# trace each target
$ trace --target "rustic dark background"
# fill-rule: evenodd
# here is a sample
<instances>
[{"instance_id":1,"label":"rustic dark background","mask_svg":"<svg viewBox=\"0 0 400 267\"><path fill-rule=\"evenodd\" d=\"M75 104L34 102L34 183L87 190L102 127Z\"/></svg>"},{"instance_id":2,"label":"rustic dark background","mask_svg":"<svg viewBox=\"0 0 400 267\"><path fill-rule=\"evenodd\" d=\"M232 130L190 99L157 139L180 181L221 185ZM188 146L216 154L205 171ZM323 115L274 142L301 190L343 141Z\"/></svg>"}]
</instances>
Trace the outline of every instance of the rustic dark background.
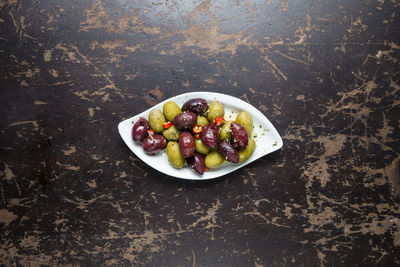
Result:
<instances>
[{"instance_id":1,"label":"rustic dark background","mask_svg":"<svg viewBox=\"0 0 400 267\"><path fill-rule=\"evenodd\" d=\"M48 1L0 0L0 178L0 265L53 265L214 266L387 266L400 265L400 65L400 2L395 0L329 1L314 0L248 1L185 0L147 1ZM277 128L285 142L282 149L224 177L206 182L187 182L169 177L145 165L124 144L117 131L118 123L174 95L197 90L225 93L245 100L263 112Z\"/></svg>"}]
</instances>

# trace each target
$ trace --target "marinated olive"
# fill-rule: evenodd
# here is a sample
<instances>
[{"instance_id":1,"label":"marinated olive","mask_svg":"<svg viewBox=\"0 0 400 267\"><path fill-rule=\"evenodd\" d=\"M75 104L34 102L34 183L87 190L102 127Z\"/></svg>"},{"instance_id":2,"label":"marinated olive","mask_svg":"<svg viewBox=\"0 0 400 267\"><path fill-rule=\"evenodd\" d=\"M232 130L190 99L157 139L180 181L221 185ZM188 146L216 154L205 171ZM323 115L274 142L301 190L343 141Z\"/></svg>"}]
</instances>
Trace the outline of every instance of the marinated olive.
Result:
<instances>
[{"instance_id":1,"label":"marinated olive","mask_svg":"<svg viewBox=\"0 0 400 267\"><path fill-rule=\"evenodd\" d=\"M191 157L194 155L195 149L195 144L194 137L188 132L183 132L180 134L179 141L179 145L180 151L183 157L186 158Z\"/></svg>"},{"instance_id":2,"label":"marinated olive","mask_svg":"<svg viewBox=\"0 0 400 267\"><path fill-rule=\"evenodd\" d=\"M195 139L195 151L197 151L199 153L203 154L207 154L209 152L210 148L205 145L201 140L202 139Z\"/></svg>"},{"instance_id":3,"label":"marinated olive","mask_svg":"<svg viewBox=\"0 0 400 267\"><path fill-rule=\"evenodd\" d=\"M166 150L168 158L169 161L172 166L179 169L180 168L182 168L185 162L185 160L180 152L180 150L178 142L173 141L169 141Z\"/></svg>"},{"instance_id":4,"label":"marinated olive","mask_svg":"<svg viewBox=\"0 0 400 267\"><path fill-rule=\"evenodd\" d=\"M150 128L150 126L148 120L144 118L140 118L134 125L132 129L132 137L134 141L138 141L142 142L148 135L148 131Z\"/></svg>"},{"instance_id":5,"label":"marinated olive","mask_svg":"<svg viewBox=\"0 0 400 267\"><path fill-rule=\"evenodd\" d=\"M208 112L208 120L211 121L215 120L218 117L224 117L225 112L224 111L224 106L219 101L215 100L210 104Z\"/></svg>"},{"instance_id":6,"label":"marinated olive","mask_svg":"<svg viewBox=\"0 0 400 267\"><path fill-rule=\"evenodd\" d=\"M251 116L248 112L244 111L241 111L237 116L235 122L243 126L246 130L249 136L250 136L253 130L253 121Z\"/></svg>"},{"instance_id":7,"label":"marinated olive","mask_svg":"<svg viewBox=\"0 0 400 267\"><path fill-rule=\"evenodd\" d=\"M164 126L163 125L166 121L164 116L160 109L154 109L150 112L149 117L149 122L152 129L156 132L161 132L164 130Z\"/></svg>"},{"instance_id":8,"label":"marinated olive","mask_svg":"<svg viewBox=\"0 0 400 267\"><path fill-rule=\"evenodd\" d=\"M224 158L218 153L219 152L215 150L213 151L212 151L205 156L205 163L206 167L210 168L214 168L219 166L224 162Z\"/></svg>"},{"instance_id":9,"label":"marinated olive","mask_svg":"<svg viewBox=\"0 0 400 267\"><path fill-rule=\"evenodd\" d=\"M187 164L189 165L192 170L200 174L201 175L204 173L205 169L205 161L202 155L198 153L195 153L194 156L191 157L186 159Z\"/></svg>"},{"instance_id":10,"label":"marinated olive","mask_svg":"<svg viewBox=\"0 0 400 267\"><path fill-rule=\"evenodd\" d=\"M171 126L171 127L163 131L163 135L167 140L172 141L178 141L179 139L180 132L177 130L175 126Z\"/></svg>"},{"instance_id":11,"label":"marinated olive","mask_svg":"<svg viewBox=\"0 0 400 267\"><path fill-rule=\"evenodd\" d=\"M200 126L205 127L208 123L208 122L207 118L206 118L202 116L197 116L197 120L196 125L202 125Z\"/></svg>"},{"instance_id":12,"label":"marinated olive","mask_svg":"<svg viewBox=\"0 0 400 267\"><path fill-rule=\"evenodd\" d=\"M248 143L248 135L246 129L241 125L237 123L233 122L231 125L231 137L232 135L231 141L234 146L239 150L241 150L245 149Z\"/></svg>"},{"instance_id":13,"label":"marinated olive","mask_svg":"<svg viewBox=\"0 0 400 267\"><path fill-rule=\"evenodd\" d=\"M219 129L216 125L215 122L211 122L203 129L201 137L202 142L207 146L211 148L215 148L217 144L218 140L218 134Z\"/></svg>"},{"instance_id":14,"label":"marinated olive","mask_svg":"<svg viewBox=\"0 0 400 267\"><path fill-rule=\"evenodd\" d=\"M221 140L224 139L229 141L231 137L231 129L230 129L232 121L229 121L227 122L222 126L220 130L219 137Z\"/></svg>"},{"instance_id":15,"label":"marinated olive","mask_svg":"<svg viewBox=\"0 0 400 267\"><path fill-rule=\"evenodd\" d=\"M176 116L174 120L173 121L173 125L180 131L187 130L191 130L194 125L196 124L197 118L197 114L193 112L187 111L185 111Z\"/></svg>"},{"instance_id":16,"label":"marinated olive","mask_svg":"<svg viewBox=\"0 0 400 267\"><path fill-rule=\"evenodd\" d=\"M143 140L142 146L145 152L149 153L150 154L156 154L160 152L166 148L167 144L167 140L161 135L156 134L154 135L150 135Z\"/></svg>"},{"instance_id":17,"label":"marinated olive","mask_svg":"<svg viewBox=\"0 0 400 267\"><path fill-rule=\"evenodd\" d=\"M165 103L163 107L163 111L166 119L169 121L173 121L177 115L181 113L181 109L180 108L176 103L172 101L169 101Z\"/></svg>"},{"instance_id":18,"label":"marinated olive","mask_svg":"<svg viewBox=\"0 0 400 267\"><path fill-rule=\"evenodd\" d=\"M182 111L190 111L194 112L198 114L202 114L206 112L208 108L208 104L206 100L201 98L193 98L195 99L191 99L185 102L182 107Z\"/></svg>"},{"instance_id":19,"label":"marinated olive","mask_svg":"<svg viewBox=\"0 0 400 267\"><path fill-rule=\"evenodd\" d=\"M224 159L230 162L234 163L238 163L239 161L239 155L238 151L234 148L232 144L230 144L227 140L223 139L225 140L220 141L218 145L218 151L222 156Z\"/></svg>"},{"instance_id":20,"label":"marinated olive","mask_svg":"<svg viewBox=\"0 0 400 267\"><path fill-rule=\"evenodd\" d=\"M239 151L239 161L240 163L246 161L253 153L255 149L256 145L254 139L249 139L249 141L247 147L243 150Z\"/></svg>"}]
</instances>

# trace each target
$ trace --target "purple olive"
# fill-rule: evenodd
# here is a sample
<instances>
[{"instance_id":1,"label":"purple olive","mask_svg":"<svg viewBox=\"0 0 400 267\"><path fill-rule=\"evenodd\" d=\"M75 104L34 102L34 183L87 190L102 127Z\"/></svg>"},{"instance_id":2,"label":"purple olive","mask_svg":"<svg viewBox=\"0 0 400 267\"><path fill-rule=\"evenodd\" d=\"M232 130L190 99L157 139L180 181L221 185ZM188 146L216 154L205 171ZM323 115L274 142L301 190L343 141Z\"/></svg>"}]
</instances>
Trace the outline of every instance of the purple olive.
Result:
<instances>
[{"instance_id":1,"label":"purple olive","mask_svg":"<svg viewBox=\"0 0 400 267\"><path fill-rule=\"evenodd\" d=\"M223 139L223 140L219 142L217 150L225 160L226 160L233 163L238 163L239 161L239 154L232 144L230 144L227 140Z\"/></svg>"},{"instance_id":2,"label":"purple olive","mask_svg":"<svg viewBox=\"0 0 400 267\"><path fill-rule=\"evenodd\" d=\"M246 148L248 144L248 134L245 128L241 125L237 123L233 122L231 125L231 141L234 146L239 150L242 150Z\"/></svg>"},{"instance_id":3,"label":"purple olive","mask_svg":"<svg viewBox=\"0 0 400 267\"><path fill-rule=\"evenodd\" d=\"M194 171L200 174L201 175L204 173L205 169L205 162L203 156L199 153L195 152L194 156L191 157L186 159L186 161L189 167Z\"/></svg>"},{"instance_id":4,"label":"purple olive","mask_svg":"<svg viewBox=\"0 0 400 267\"><path fill-rule=\"evenodd\" d=\"M141 118L133 125L132 132L132 137L134 141L141 142L148 136L148 131L150 128L149 122L145 118Z\"/></svg>"},{"instance_id":5,"label":"purple olive","mask_svg":"<svg viewBox=\"0 0 400 267\"><path fill-rule=\"evenodd\" d=\"M195 151L195 144L194 137L188 132L181 132L179 139L179 145L180 151L182 155L184 158L188 158L193 156Z\"/></svg>"},{"instance_id":6,"label":"purple olive","mask_svg":"<svg viewBox=\"0 0 400 267\"><path fill-rule=\"evenodd\" d=\"M196 123L197 119L197 114L193 112L189 111L185 111L177 115L173 121L173 125L180 131L189 130L191 130Z\"/></svg>"},{"instance_id":7,"label":"purple olive","mask_svg":"<svg viewBox=\"0 0 400 267\"><path fill-rule=\"evenodd\" d=\"M215 148L217 144L219 132L219 129L215 123L216 122L211 122L203 129L201 137L202 142L207 146L211 148Z\"/></svg>"},{"instance_id":8,"label":"purple olive","mask_svg":"<svg viewBox=\"0 0 400 267\"><path fill-rule=\"evenodd\" d=\"M202 114L206 112L208 108L208 104L206 100L201 98L194 98L185 102L182 107L182 111L190 111L194 112L198 114Z\"/></svg>"},{"instance_id":9,"label":"purple olive","mask_svg":"<svg viewBox=\"0 0 400 267\"><path fill-rule=\"evenodd\" d=\"M143 140L142 146L145 152L151 154L156 154L160 152L166 148L167 144L167 140L161 135L156 134L154 135L150 135Z\"/></svg>"}]
</instances>

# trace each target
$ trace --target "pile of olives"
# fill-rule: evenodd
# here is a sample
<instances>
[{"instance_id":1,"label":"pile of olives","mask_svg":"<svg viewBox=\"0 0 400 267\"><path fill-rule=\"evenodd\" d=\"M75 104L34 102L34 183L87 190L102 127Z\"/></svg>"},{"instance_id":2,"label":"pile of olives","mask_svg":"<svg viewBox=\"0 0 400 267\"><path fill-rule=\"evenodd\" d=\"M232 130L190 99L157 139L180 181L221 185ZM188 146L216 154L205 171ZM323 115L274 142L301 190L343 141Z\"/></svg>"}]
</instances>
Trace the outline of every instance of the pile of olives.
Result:
<instances>
[{"instance_id":1,"label":"pile of olives","mask_svg":"<svg viewBox=\"0 0 400 267\"><path fill-rule=\"evenodd\" d=\"M185 102L181 108L175 102L169 101L163 105L163 110L155 109L150 111L148 120L142 117L134 123L132 131L132 137L134 141L141 142L145 152L149 154L156 154L166 149L167 156L170 163L173 167L180 169L187 163L190 168L201 175L209 169L218 167L226 161L233 163L239 163L243 162L249 158L255 150L256 144L254 140L251 136L253 129L253 123L251 115L245 111L239 112L234 121L224 119L225 111L223 104L216 100L208 104L206 100L201 98L194 98Z\"/></svg>"}]
</instances>

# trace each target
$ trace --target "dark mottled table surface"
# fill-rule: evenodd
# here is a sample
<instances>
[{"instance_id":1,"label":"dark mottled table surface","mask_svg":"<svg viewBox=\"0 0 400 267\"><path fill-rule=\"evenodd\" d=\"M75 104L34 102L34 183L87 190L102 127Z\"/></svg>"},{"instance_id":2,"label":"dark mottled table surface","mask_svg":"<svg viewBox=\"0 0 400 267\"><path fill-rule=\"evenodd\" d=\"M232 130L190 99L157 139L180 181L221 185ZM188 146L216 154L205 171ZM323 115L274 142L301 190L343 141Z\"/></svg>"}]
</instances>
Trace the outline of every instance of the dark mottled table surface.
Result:
<instances>
[{"instance_id":1,"label":"dark mottled table surface","mask_svg":"<svg viewBox=\"0 0 400 267\"><path fill-rule=\"evenodd\" d=\"M0 0L0 116L0 265L12 266L99 265L167 266L343 266L400 265L400 3L394 0L331 1L311 0L222 1L206 0L127 1L119 0L82 1ZM120 137L117 128L119 122L139 113L172 96L191 91L210 91L228 94L248 102L267 116L281 134L284 144L281 149L219 179L197 182L172 178L148 166L130 151Z\"/></svg>"}]
</instances>

